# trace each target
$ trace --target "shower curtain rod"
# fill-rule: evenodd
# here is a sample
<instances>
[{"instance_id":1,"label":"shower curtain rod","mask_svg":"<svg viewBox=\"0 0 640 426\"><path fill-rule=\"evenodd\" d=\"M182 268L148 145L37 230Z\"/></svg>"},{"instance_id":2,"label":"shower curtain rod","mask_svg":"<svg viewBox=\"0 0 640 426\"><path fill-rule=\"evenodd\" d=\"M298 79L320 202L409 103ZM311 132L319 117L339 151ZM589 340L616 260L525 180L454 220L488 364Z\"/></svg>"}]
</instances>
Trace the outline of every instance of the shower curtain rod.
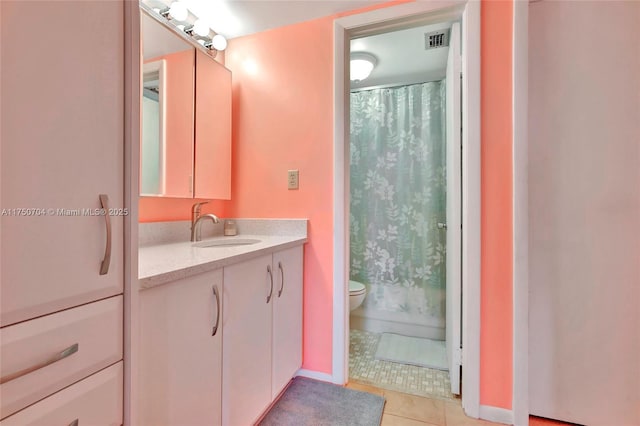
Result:
<instances>
[{"instance_id":1,"label":"shower curtain rod","mask_svg":"<svg viewBox=\"0 0 640 426\"><path fill-rule=\"evenodd\" d=\"M434 78L426 80L422 80L405 82L392 83L388 84L368 86L350 89L350 93L355 93L355 92L371 90L380 89L384 89L397 88L411 85L428 83L429 82L441 81L444 80L444 76L439 78Z\"/></svg>"}]
</instances>

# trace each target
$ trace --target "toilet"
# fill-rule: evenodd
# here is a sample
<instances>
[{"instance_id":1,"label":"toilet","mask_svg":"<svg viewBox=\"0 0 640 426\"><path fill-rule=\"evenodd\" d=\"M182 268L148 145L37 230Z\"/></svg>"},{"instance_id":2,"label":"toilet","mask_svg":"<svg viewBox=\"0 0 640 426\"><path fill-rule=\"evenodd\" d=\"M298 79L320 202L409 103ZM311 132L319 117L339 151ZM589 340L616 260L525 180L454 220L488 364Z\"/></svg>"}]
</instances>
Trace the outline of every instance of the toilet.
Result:
<instances>
[{"instance_id":1,"label":"toilet","mask_svg":"<svg viewBox=\"0 0 640 426\"><path fill-rule=\"evenodd\" d=\"M352 311L360 306L363 302L366 296L366 288L364 284L353 280L349 280L349 303L350 311Z\"/></svg>"}]
</instances>

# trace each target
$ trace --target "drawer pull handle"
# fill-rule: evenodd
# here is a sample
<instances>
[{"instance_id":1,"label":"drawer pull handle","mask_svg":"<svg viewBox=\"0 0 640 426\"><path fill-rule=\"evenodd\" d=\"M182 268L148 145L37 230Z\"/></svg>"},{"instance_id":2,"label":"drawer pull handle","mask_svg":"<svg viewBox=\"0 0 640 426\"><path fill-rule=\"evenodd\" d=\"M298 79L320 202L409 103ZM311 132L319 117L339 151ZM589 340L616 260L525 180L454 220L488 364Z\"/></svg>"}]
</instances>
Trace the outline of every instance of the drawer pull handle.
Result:
<instances>
[{"instance_id":1,"label":"drawer pull handle","mask_svg":"<svg viewBox=\"0 0 640 426\"><path fill-rule=\"evenodd\" d=\"M76 343L58 353L49 359L36 365L1 378L0 379L0 385L5 383L13 380L50 365L70 356L78 351L80 346Z\"/></svg>"},{"instance_id":2,"label":"drawer pull handle","mask_svg":"<svg viewBox=\"0 0 640 426\"><path fill-rule=\"evenodd\" d=\"M216 321L213 327L212 334L212 336L215 336L218 330L220 317L220 299L217 287L215 285L212 287L216 302Z\"/></svg>"},{"instance_id":3,"label":"drawer pull handle","mask_svg":"<svg viewBox=\"0 0 640 426\"><path fill-rule=\"evenodd\" d=\"M79 419L75 419L75 420L71 422L68 426L79 426Z\"/></svg>"},{"instance_id":4,"label":"drawer pull handle","mask_svg":"<svg viewBox=\"0 0 640 426\"><path fill-rule=\"evenodd\" d=\"M111 253L111 242L112 232L110 220L109 209L108 202L109 204L109 199L107 194L100 194L99 197L102 208L104 210L104 214L106 229L106 244L104 257L101 264L100 275L105 275L109 272Z\"/></svg>"},{"instance_id":5,"label":"drawer pull handle","mask_svg":"<svg viewBox=\"0 0 640 426\"><path fill-rule=\"evenodd\" d=\"M266 303L268 304L270 302L273 292L273 276L270 265L267 266L267 271L269 275L270 279L270 292L268 296L267 297Z\"/></svg>"},{"instance_id":6,"label":"drawer pull handle","mask_svg":"<svg viewBox=\"0 0 640 426\"><path fill-rule=\"evenodd\" d=\"M278 267L280 271L281 279L281 285L280 289L278 293L278 298L280 298L283 291L284 285L284 273L283 268L281 262L278 262Z\"/></svg>"}]
</instances>

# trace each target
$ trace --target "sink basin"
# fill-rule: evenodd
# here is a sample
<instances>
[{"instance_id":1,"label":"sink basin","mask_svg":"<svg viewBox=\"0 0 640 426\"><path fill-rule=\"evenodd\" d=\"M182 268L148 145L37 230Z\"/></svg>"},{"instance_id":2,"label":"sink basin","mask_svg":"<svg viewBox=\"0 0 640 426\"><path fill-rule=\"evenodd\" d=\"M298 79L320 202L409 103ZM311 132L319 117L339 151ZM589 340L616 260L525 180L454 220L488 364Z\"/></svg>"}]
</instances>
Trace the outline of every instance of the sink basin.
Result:
<instances>
[{"instance_id":1,"label":"sink basin","mask_svg":"<svg viewBox=\"0 0 640 426\"><path fill-rule=\"evenodd\" d=\"M193 244L194 247L205 248L217 247L221 248L225 248L237 246L251 245L262 241L258 239L254 239L246 238L245 239L239 238L230 238L226 239L222 238L220 239L215 239L204 241L198 242Z\"/></svg>"}]
</instances>

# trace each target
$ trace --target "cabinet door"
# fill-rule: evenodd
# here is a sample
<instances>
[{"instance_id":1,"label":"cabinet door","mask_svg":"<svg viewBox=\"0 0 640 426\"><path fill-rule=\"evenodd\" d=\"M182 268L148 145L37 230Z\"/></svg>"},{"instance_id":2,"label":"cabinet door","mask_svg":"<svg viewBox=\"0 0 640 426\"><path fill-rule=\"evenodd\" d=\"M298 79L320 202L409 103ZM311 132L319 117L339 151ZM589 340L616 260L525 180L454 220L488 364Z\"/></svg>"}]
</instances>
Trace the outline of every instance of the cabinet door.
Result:
<instances>
[{"instance_id":1,"label":"cabinet door","mask_svg":"<svg viewBox=\"0 0 640 426\"><path fill-rule=\"evenodd\" d=\"M302 315L303 293L303 247L299 246L273 254L273 266L277 284L274 290L273 325L273 362L272 397L275 398L282 390L301 366L302 362Z\"/></svg>"},{"instance_id":2,"label":"cabinet door","mask_svg":"<svg viewBox=\"0 0 640 426\"><path fill-rule=\"evenodd\" d=\"M222 298L216 298L222 296L222 270L217 270L146 290L140 292L140 343L139 384L140 418L138 423L142 425L219 425L221 421L221 405L222 328L220 322L216 334L212 336L215 323L222 320ZM218 295L214 294L214 287Z\"/></svg>"},{"instance_id":3,"label":"cabinet door","mask_svg":"<svg viewBox=\"0 0 640 426\"><path fill-rule=\"evenodd\" d=\"M3 210L1 221L1 288L0 325L4 326L122 292L123 276L123 211L111 217L111 251L110 268L106 275L99 274L107 243L106 220L92 209L100 209L99 194L108 194L111 208L123 208L124 29L123 1L41 2L17 1L13 2L1 1L2 105L1 206ZM42 45L44 33L48 48L34 50L34 46ZM38 31L24 31L25 28L38 28ZM37 210L12 210L30 207Z\"/></svg>"},{"instance_id":4,"label":"cabinet door","mask_svg":"<svg viewBox=\"0 0 640 426\"><path fill-rule=\"evenodd\" d=\"M195 166L194 179L195 185L194 198L231 199L231 100L232 96L231 81L231 72L223 66L202 52L197 51L196 59L195 140Z\"/></svg>"},{"instance_id":5,"label":"cabinet door","mask_svg":"<svg viewBox=\"0 0 640 426\"><path fill-rule=\"evenodd\" d=\"M117 363L56 393L1 421L0 426L29 426L76 425L106 426L123 425L123 362Z\"/></svg>"},{"instance_id":6,"label":"cabinet door","mask_svg":"<svg viewBox=\"0 0 640 426\"><path fill-rule=\"evenodd\" d=\"M272 256L268 255L224 268L224 299L223 326L224 330L223 341L223 425L252 425L271 401L271 349L272 303L275 292L275 284L267 270L271 268ZM267 301L270 292L273 296Z\"/></svg>"}]
</instances>

